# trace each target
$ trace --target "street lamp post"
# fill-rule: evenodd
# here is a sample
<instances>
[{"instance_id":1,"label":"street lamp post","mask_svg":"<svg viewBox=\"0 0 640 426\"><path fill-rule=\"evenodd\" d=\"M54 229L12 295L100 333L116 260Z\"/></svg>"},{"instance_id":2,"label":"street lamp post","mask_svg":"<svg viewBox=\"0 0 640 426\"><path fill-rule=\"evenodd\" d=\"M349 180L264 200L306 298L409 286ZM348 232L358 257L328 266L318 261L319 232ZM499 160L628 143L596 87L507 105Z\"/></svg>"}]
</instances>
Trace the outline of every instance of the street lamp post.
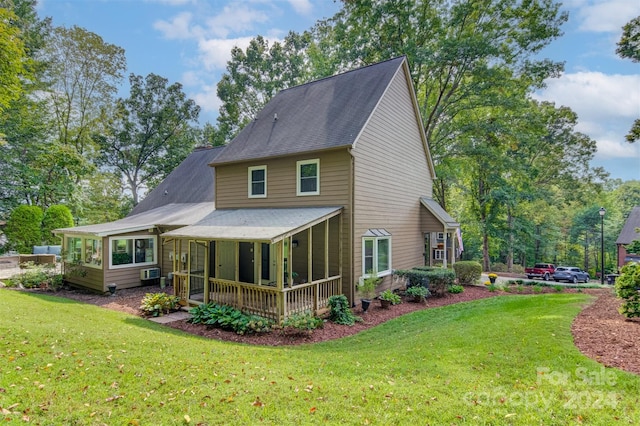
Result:
<instances>
[{"instance_id":1,"label":"street lamp post","mask_svg":"<svg viewBox=\"0 0 640 426\"><path fill-rule=\"evenodd\" d=\"M600 207L599 212L601 219L601 285L604 285L604 235L603 228L604 216L606 212L605 207Z\"/></svg>"}]
</instances>

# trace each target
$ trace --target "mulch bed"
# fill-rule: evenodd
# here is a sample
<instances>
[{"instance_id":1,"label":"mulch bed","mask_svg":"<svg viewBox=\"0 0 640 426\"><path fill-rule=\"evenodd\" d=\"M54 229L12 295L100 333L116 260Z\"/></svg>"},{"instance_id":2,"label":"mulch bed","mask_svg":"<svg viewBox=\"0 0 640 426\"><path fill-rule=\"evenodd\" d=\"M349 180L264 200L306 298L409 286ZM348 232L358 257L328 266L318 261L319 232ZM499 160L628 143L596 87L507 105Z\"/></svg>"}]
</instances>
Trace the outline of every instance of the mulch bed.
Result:
<instances>
[{"instance_id":1,"label":"mulch bed","mask_svg":"<svg viewBox=\"0 0 640 426\"><path fill-rule=\"evenodd\" d=\"M582 310L571 325L575 343L579 350L587 356L609 367L614 367L640 375L640 319L626 320L617 310L620 304L612 289L586 289L582 291L596 296L593 302ZM166 325L195 335L219 340L251 344L272 346L305 344L330 340L352 335L394 318L414 311L501 295L511 294L517 297L515 289L512 293L490 292L486 287L476 286L465 286L464 293L450 294L440 298L429 298L426 303L413 303L404 298L402 304L393 306L389 309L383 309L375 300L367 312L363 314L359 306L353 309L354 314L359 316L364 320L352 326L339 325L331 322L326 322L324 328L315 330L309 334L286 334L275 332L257 335L239 335L233 332L191 324L184 320L172 322ZM141 316L140 303L146 293L165 292L172 294L172 287L162 289L158 286L147 286L119 291L114 297L95 294L75 289L65 289L52 293L57 296L64 297L131 314ZM521 286L522 294L533 294L533 286ZM542 293L556 292L552 287L542 287ZM573 288L564 292L576 292Z\"/></svg>"}]
</instances>

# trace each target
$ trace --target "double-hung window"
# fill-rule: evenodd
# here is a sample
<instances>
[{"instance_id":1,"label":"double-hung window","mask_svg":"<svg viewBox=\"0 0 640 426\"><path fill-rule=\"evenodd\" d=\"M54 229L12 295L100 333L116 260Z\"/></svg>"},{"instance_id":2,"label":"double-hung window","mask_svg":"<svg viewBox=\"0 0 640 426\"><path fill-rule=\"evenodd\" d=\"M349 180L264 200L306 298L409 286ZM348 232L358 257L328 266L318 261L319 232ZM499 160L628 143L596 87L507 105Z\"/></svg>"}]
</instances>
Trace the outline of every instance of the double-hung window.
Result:
<instances>
[{"instance_id":1,"label":"double-hung window","mask_svg":"<svg viewBox=\"0 0 640 426\"><path fill-rule=\"evenodd\" d=\"M363 271L363 276L369 276L373 273L379 276L388 275L391 270L391 236L385 229L369 229L362 238Z\"/></svg>"},{"instance_id":2,"label":"double-hung window","mask_svg":"<svg viewBox=\"0 0 640 426\"><path fill-rule=\"evenodd\" d=\"M310 195L320 195L320 170L319 159L315 159L311 160L297 161L297 196Z\"/></svg>"},{"instance_id":3,"label":"double-hung window","mask_svg":"<svg viewBox=\"0 0 640 426\"><path fill-rule=\"evenodd\" d=\"M267 168L266 164L261 166L248 167L248 194L249 198L266 198L267 194Z\"/></svg>"}]
</instances>

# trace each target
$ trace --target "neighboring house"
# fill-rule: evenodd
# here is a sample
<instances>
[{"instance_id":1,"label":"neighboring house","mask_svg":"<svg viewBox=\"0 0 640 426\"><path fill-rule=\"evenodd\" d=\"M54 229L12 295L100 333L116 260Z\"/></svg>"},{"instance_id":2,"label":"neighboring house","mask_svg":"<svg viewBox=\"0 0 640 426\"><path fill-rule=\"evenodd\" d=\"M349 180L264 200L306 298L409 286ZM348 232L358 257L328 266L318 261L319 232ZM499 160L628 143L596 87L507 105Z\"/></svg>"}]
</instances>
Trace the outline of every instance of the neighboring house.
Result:
<instances>
[{"instance_id":1,"label":"neighboring house","mask_svg":"<svg viewBox=\"0 0 640 426\"><path fill-rule=\"evenodd\" d=\"M284 90L272 98L259 114L226 147L195 151L125 218L116 222L56 230L63 238L69 282L104 292L110 282L122 288L142 285L141 276L150 268L161 268L162 275L173 275L174 290L187 304L214 302L232 305L245 311L281 321L291 314L324 309L331 295L344 294L354 303L357 283L372 272L383 279L379 289L394 287L393 270L425 265L449 267L455 260L458 225L431 197L435 174L406 60L402 57Z\"/></svg>"},{"instance_id":2,"label":"neighboring house","mask_svg":"<svg viewBox=\"0 0 640 426\"><path fill-rule=\"evenodd\" d=\"M640 261L640 253L627 253L625 246L630 244L636 240L640 240L640 206L636 206L631 210L619 235L616 241L617 249L618 270L620 268L630 261Z\"/></svg>"},{"instance_id":3,"label":"neighboring house","mask_svg":"<svg viewBox=\"0 0 640 426\"><path fill-rule=\"evenodd\" d=\"M294 313L322 310L331 294L345 294L353 303L358 281L372 273L384 278L380 288L393 287L393 271L426 264L447 266L453 263L456 251L456 231L459 226L432 198L432 184L435 174L406 60L402 57L284 90L277 94L211 163L215 170L215 210L196 223L164 232L161 236L173 259L174 290L189 303L215 302L233 305L245 311L281 320Z\"/></svg>"},{"instance_id":4,"label":"neighboring house","mask_svg":"<svg viewBox=\"0 0 640 426\"><path fill-rule=\"evenodd\" d=\"M163 248L160 233L194 223L214 210L215 172L209 165L223 148L203 147L195 150L151 192L138 204L126 218L108 223L57 229L55 233L62 236L64 272L68 283L106 293L108 284L115 283L119 289L141 286L146 280L173 271L173 261L169 259L169 252Z\"/></svg>"}]
</instances>

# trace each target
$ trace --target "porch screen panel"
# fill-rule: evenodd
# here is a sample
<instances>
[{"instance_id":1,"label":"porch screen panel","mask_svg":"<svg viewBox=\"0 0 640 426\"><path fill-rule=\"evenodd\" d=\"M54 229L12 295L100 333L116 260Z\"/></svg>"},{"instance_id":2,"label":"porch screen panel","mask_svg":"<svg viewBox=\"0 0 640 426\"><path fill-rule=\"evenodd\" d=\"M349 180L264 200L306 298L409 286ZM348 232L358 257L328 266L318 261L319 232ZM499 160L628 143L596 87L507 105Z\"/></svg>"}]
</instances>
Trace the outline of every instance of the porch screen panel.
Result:
<instances>
[{"instance_id":1,"label":"porch screen panel","mask_svg":"<svg viewBox=\"0 0 640 426\"><path fill-rule=\"evenodd\" d=\"M206 251L204 243L194 241L190 241L189 276L190 284L189 299L194 300L203 300L204 294L204 284L205 262L209 260L206 257Z\"/></svg>"}]
</instances>

